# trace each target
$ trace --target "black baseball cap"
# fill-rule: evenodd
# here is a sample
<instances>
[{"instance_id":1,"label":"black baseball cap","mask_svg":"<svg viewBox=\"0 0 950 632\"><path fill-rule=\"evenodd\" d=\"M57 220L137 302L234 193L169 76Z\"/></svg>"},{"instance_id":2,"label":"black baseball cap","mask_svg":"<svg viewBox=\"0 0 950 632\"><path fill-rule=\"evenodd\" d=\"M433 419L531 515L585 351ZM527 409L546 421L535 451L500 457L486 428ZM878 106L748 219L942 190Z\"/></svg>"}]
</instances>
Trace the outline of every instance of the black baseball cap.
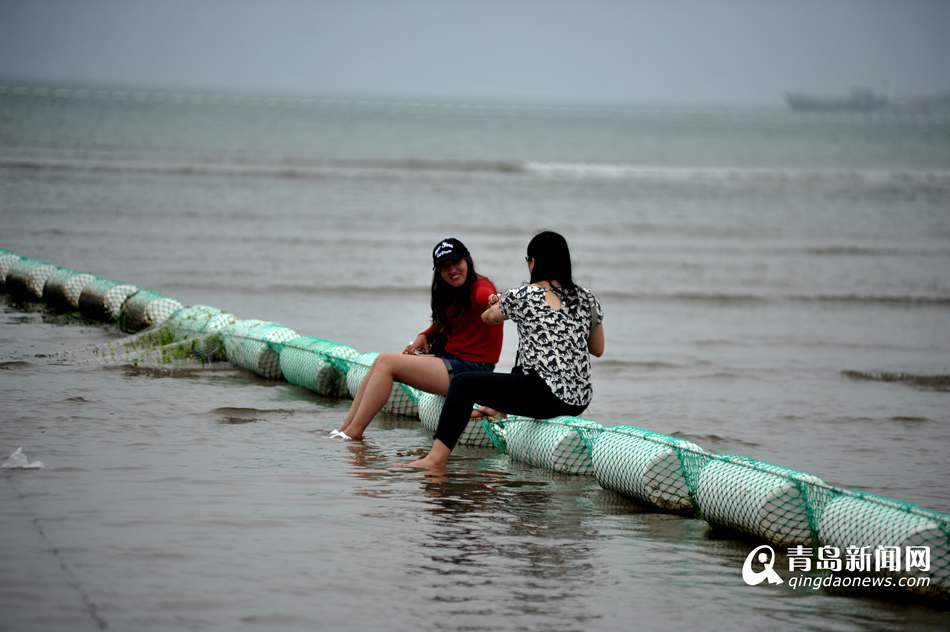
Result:
<instances>
[{"instance_id":1,"label":"black baseball cap","mask_svg":"<svg viewBox=\"0 0 950 632\"><path fill-rule=\"evenodd\" d=\"M461 241L455 238L447 238L437 243L433 250L433 269L439 268L440 264L446 261L456 261L470 255L469 251Z\"/></svg>"}]
</instances>

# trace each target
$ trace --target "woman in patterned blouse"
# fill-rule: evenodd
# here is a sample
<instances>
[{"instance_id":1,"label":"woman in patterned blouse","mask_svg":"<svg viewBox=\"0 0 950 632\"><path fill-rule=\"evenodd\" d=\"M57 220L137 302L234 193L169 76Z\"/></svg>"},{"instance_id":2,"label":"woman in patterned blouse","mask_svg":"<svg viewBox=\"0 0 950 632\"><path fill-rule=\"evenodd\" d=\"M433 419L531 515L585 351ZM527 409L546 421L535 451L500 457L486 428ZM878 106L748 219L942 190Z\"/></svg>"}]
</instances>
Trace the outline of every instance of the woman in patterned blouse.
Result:
<instances>
[{"instance_id":1,"label":"woman in patterned blouse","mask_svg":"<svg viewBox=\"0 0 950 632\"><path fill-rule=\"evenodd\" d=\"M470 418L473 405L477 403L514 414L543 419L565 415L577 416L587 408L593 395L590 374L590 355L601 356L604 352L603 309L593 293L573 283L569 249L565 238L556 232L546 231L535 236L528 245L526 259L531 277L531 283L492 297L481 319L489 325L510 319L517 323L519 342L515 366L511 373L467 373L452 378L432 447L427 456L408 465L432 470L443 468Z\"/></svg>"}]
</instances>

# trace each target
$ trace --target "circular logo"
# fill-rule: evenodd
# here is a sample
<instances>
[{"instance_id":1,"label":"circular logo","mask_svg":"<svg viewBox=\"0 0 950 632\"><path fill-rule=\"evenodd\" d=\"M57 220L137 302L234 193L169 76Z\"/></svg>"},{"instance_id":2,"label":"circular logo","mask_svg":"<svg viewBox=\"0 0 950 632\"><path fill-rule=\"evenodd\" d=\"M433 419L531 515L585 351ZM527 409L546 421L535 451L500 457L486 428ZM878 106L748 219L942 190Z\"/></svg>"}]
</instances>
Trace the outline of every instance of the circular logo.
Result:
<instances>
[{"instance_id":1,"label":"circular logo","mask_svg":"<svg viewBox=\"0 0 950 632\"><path fill-rule=\"evenodd\" d=\"M742 570L742 577L746 584L753 586L758 585L766 580L771 584L782 584L784 580L774 571L775 557L775 553L771 546L767 545L761 545L752 550L745 560ZM757 571L753 570L753 563L756 562L762 566L762 570Z\"/></svg>"}]
</instances>

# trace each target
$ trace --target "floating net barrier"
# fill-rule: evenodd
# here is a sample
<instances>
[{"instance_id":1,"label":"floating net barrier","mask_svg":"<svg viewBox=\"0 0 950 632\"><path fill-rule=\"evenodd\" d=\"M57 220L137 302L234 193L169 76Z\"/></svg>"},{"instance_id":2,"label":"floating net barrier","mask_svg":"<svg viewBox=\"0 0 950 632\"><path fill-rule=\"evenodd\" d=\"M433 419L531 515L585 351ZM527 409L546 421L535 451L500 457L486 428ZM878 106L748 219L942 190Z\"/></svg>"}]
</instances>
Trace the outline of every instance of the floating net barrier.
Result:
<instances>
[{"instance_id":1,"label":"floating net barrier","mask_svg":"<svg viewBox=\"0 0 950 632\"><path fill-rule=\"evenodd\" d=\"M429 432L434 434L437 430L439 418L445 401L445 396L420 391L417 402L419 419L423 428ZM494 447L494 443L487 433L486 428L488 420L471 420L467 425L458 441L458 445L487 448Z\"/></svg>"},{"instance_id":2,"label":"floating net barrier","mask_svg":"<svg viewBox=\"0 0 950 632\"><path fill-rule=\"evenodd\" d=\"M57 267L46 262L28 259L22 259L11 266L5 277L5 290L15 298L34 302L43 300L43 291L48 279L57 271Z\"/></svg>"},{"instance_id":3,"label":"floating net barrier","mask_svg":"<svg viewBox=\"0 0 950 632\"><path fill-rule=\"evenodd\" d=\"M416 401L420 391L402 383L394 382L391 394L387 402L382 408L382 412L413 417L418 417L418 407ZM376 352L371 352L358 355L350 361L346 379L347 387L350 397L355 398L362 383L369 373L371 368L380 354Z\"/></svg>"},{"instance_id":4,"label":"floating net barrier","mask_svg":"<svg viewBox=\"0 0 950 632\"><path fill-rule=\"evenodd\" d=\"M881 547L908 549L929 547L929 568L901 562L891 574L908 577L928 577L931 585L913 591L950 598L950 516L901 501L830 486L814 475L741 456L708 453L695 443L632 426L603 426L593 421L572 417L538 420L513 416L505 419L483 419L469 423L460 445L493 446L514 460L560 472L593 475L620 512L622 497L667 511L690 512L714 525L782 545L830 546L849 551L866 549L871 557ZM0 248L0 288L59 309L78 309L88 317L119 323L124 329L141 331L125 338L49 356L67 361L146 365L203 366L221 359L271 379L282 378L326 396L354 396L379 353L360 354L351 347L325 339L301 336L279 324L243 319L204 304L186 307L160 294L30 259ZM445 399L396 382L383 412L417 416L426 430L434 432Z\"/></svg>"},{"instance_id":5,"label":"floating net barrier","mask_svg":"<svg viewBox=\"0 0 950 632\"><path fill-rule=\"evenodd\" d=\"M51 308L58 311L77 311L79 307L79 300L82 292L86 286L95 281L96 277L91 274L78 272L70 269L60 268L50 276L45 285L42 298L45 303Z\"/></svg>"},{"instance_id":6,"label":"floating net barrier","mask_svg":"<svg viewBox=\"0 0 950 632\"><path fill-rule=\"evenodd\" d=\"M165 322L171 315L183 307L178 301L164 296L156 292L147 290L140 290L128 298L123 305L119 319L120 329L127 332L137 332Z\"/></svg>"},{"instance_id":7,"label":"floating net barrier","mask_svg":"<svg viewBox=\"0 0 950 632\"><path fill-rule=\"evenodd\" d=\"M114 322L118 320L121 314L122 306L129 297L139 290L136 286L102 278L98 278L82 288L78 307L81 314L89 319L107 322Z\"/></svg>"},{"instance_id":8,"label":"floating net barrier","mask_svg":"<svg viewBox=\"0 0 950 632\"><path fill-rule=\"evenodd\" d=\"M670 511L691 511L695 509L686 474L686 462L689 457L684 449L695 454L706 454L701 447L694 443L631 426L616 426L603 433L594 442L591 457L594 476L602 487Z\"/></svg>"},{"instance_id":9,"label":"floating net barrier","mask_svg":"<svg viewBox=\"0 0 950 632\"><path fill-rule=\"evenodd\" d=\"M320 338L304 336L298 336L281 345L279 356L280 371L288 382L315 392L326 397L342 398L350 396L347 386L347 373L350 367L350 362L359 356L359 352L349 346Z\"/></svg>"},{"instance_id":10,"label":"floating net barrier","mask_svg":"<svg viewBox=\"0 0 950 632\"><path fill-rule=\"evenodd\" d=\"M240 320L224 329L222 333L227 360L236 366L247 369L266 379L275 380L282 378L279 357L280 348L276 343L283 343L298 337L296 332L279 324L253 319Z\"/></svg>"},{"instance_id":11,"label":"floating net barrier","mask_svg":"<svg viewBox=\"0 0 950 632\"><path fill-rule=\"evenodd\" d=\"M575 417L561 417L545 420L532 419L523 417L513 417L495 424L501 429L496 431L503 434L507 452L512 459L563 473L589 475L593 473L590 445L591 437L603 432L603 426L595 422Z\"/></svg>"}]
</instances>

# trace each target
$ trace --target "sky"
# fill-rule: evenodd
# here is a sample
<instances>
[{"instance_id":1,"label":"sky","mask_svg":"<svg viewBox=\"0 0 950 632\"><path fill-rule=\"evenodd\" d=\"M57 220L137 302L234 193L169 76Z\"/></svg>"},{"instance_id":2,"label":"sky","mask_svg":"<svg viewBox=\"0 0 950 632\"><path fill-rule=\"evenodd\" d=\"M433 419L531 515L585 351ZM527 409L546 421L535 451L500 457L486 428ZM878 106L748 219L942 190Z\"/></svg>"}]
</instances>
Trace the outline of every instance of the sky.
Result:
<instances>
[{"instance_id":1,"label":"sky","mask_svg":"<svg viewBox=\"0 0 950 632\"><path fill-rule=\"evenodd\" d=\"M18 81L165 88L218 92L584 103L777 105L787 91L834 95L864 86L894 98L950 92L950 0L671 0L650 2L612 0L348 0L0 0L0 85Z\"/></svg>"}]
</instances>

